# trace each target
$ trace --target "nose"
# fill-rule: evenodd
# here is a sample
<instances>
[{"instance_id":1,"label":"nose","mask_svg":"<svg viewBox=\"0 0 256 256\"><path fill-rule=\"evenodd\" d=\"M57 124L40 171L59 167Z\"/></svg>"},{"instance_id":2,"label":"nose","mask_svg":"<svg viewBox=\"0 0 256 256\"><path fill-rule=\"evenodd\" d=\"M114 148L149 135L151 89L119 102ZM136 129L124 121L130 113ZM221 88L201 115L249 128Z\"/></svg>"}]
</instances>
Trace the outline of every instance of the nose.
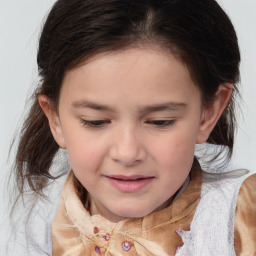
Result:
<instances>
[{"instance_id":1,"label":"nose","mask_svg":"<svg viewBox=\"0 0 256 256\"><path fill-rule=\"evenodd\" d=\"M142 136L136 132L136 129L125 127L127 128L121 129L118 130L113 137L112 144L110 151L110 157L111 157L113 161L117 162L125 166L133 166L143 161L146 157L146 150L142 142Z\"/></svg>"}]
</instances>

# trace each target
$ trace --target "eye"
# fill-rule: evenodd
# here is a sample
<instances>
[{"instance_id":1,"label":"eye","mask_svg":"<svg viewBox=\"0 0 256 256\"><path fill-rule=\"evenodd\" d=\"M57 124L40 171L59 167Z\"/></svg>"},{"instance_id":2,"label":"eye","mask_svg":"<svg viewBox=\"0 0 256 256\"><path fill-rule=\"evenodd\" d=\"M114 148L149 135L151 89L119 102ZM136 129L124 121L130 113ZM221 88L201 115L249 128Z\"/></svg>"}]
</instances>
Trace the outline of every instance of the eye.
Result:
<instances>
[{"instance_id":1,"label":"eye","mask_svg":"<svg viewBox=\"0 0 256 256\"><path fill-rule=\"evenodd\" d=\"M81 124L82 122L83 126L85 126L89 128L101 128L105 126L107 124L111 122L107 120L87 120L81 119Z\"/></svg>"},{"instance_id":2,"label":"eye","mask_svg":"<svg viewBox=\"0 0 256 256\"><path fill-rule=\"evenodd\" d=\"M152 125L159 128L163 128L168 127L174 125L175 121L176 120L148 120L150 121L146 121L146 124Z\"/></svg>"}]
</instances>

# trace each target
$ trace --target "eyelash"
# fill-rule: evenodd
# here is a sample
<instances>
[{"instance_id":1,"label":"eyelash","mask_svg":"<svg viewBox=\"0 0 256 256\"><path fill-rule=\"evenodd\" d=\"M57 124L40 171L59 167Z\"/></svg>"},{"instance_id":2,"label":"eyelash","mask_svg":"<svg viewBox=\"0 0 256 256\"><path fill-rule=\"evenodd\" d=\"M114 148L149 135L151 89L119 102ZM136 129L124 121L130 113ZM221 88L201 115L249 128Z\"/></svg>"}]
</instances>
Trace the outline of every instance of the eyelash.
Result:
<instances>
[{"instance_id":1,"label":"eyelash","mask_svg":"<svg viewBox=\"0 0 256 256\"><path fill-rule=\"evenodd\" d=\"M150 120L152 121L148 121L145 123L150 124L156 127L160 128L164 128L174 125L176 121L174 120Z\"/></svg>"},{"instance_id":2,"label":"eyelash","mask_svg":"<svg viewBox=\"0 0 256 256\"><path fill-rule=\"evenodd\" d=\"M89 128L100 128L109 123L110 123L110 121L104 120L90 120L92 121L81 119L81 121L82 125L83 125Z\"/></svg>"},{"instance_id":3,"label":"eyelash","mask_svg":"<svg viewBox=\"0 0 256 256\"><path fill-rule=\"evenodd\" d=\"M110 123L110 121L104 120L90 120L92 121L81 119L81 121L82 125L87 127L90 128L101 128L105 126L106 124ZM176 121L174 120L153 120L149 121L144 122L149 125L152 125L158 128L165 128L174 125Z\"/></svg>"}]
</instances>

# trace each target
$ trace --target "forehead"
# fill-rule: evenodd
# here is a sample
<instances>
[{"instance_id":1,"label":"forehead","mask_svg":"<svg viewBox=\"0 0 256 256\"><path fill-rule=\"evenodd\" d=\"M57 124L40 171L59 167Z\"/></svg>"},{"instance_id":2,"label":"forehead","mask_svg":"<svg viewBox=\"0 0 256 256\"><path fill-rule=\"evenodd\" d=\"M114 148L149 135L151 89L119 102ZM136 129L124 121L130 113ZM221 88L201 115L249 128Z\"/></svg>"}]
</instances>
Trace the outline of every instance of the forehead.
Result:
<instances>
[{"instance_id":1,"label":"forehead","mask_svg":"<svg viewBox=\"0 0 256 256\"><path fill-rule=\"evenodd\" d=\"M194 91L198 91L192 80L189 72L186 66L168 51L162 49L148 48L131 48L122 51L103 53L95 56L78 67L67 72L62 85L61 95L67 95L71 98L80 96L90 98L97 97L103 101L107 99L115 98L117 95L125 100L129 98L136 100L138 95L143 96L138 100L153 101L158 97L165 98L177 99L182 96L188 96L194 93Z\"/></svg>"}]
</instances>

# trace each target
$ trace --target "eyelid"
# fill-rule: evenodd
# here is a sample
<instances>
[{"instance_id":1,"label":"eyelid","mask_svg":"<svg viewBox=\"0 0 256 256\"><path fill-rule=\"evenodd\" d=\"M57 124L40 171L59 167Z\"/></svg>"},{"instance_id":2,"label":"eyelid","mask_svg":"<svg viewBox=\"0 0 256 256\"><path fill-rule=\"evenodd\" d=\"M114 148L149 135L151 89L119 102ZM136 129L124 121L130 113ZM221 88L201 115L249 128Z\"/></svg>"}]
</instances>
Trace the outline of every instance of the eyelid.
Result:
<instances>
[{"instance_id":1,"label":"eyelid","mask_svg":"<svg viewBox=\"0 0 256 256\"><path fill-rule=\"evenodd\" d=\"M98 129L103 127L107 124L111 122L112 121L101 119L103 120L99 119L89 120L82 119L80 120L82 124L82 125L89 128L93 128Z\"/></svg>"},{"instance_id":2,"label":"eyelid","mask_svg":"<svg viewBox=\"0 0 256 256\"><path fill-rule=\"evenodd\" d=\"M176 121L175 119L150 119L152 120L148 120L144 123L157 127L158 128L164 128L174 125Z\"/></svg>"},{"instance_id":3,"label":"eyelid","mask_svg":"<svg viewBox=\"0 0 256 256\"><path fill-rule=\"evenodd\" d=\"M102 119L96 119L88 120L81 118L80 120L83 126L88 127L86 128L99 129L104 127L108 124L112 122L110 120ZM167 119L161 118L163 119L153 119L147 120L146 119L145 124L148 125L158 128L167 128L175 124L177 120L173 119Z\"/></svg>"}]
</instances>

